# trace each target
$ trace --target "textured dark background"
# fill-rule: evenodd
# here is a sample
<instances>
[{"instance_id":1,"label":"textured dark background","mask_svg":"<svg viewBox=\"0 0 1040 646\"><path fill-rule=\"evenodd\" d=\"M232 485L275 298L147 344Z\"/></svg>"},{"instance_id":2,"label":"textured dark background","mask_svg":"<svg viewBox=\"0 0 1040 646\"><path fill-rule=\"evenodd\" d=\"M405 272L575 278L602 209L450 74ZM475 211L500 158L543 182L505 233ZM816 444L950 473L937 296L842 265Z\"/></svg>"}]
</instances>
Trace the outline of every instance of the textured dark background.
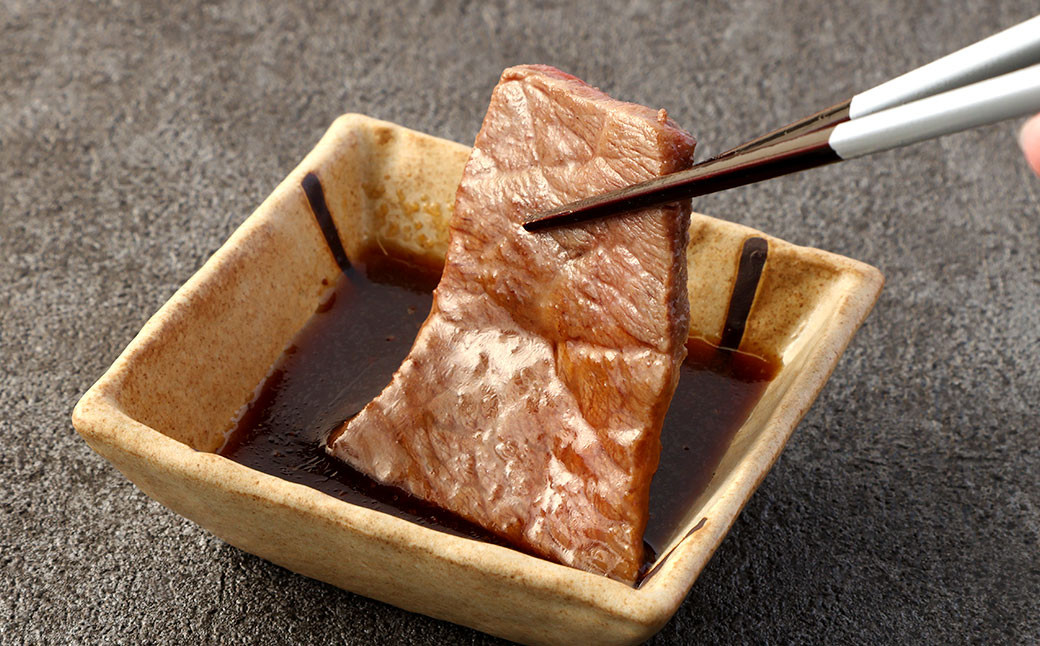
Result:
<instances>
[{"instance_id":1,"label":"textured dark background","mask_svg":"<svg viewBox=\"0 0 1040 646\"><path fill-rule=\"evenodd\" d=\"M0 0L0 639L4 643L122 643L497 644L498 639L406 612L301 577L234 549L149 499L79 440L68 421L73 405L150 316L297 163L339 113L357 111L459 141L472 142L500 69L522 61L554 64L621 98L663 107L700 138L700 157L852 94L1031 16L1036 1L733 2L590 5L375 2L368 4L157 3ZM1036 643L1040 638L1040 279L1040 184L1020 159L1011 122L701 200L698 210L873 263L888 277L883 295L822 394L675 616L651 643Z\"/></svg>"}]
</instances>

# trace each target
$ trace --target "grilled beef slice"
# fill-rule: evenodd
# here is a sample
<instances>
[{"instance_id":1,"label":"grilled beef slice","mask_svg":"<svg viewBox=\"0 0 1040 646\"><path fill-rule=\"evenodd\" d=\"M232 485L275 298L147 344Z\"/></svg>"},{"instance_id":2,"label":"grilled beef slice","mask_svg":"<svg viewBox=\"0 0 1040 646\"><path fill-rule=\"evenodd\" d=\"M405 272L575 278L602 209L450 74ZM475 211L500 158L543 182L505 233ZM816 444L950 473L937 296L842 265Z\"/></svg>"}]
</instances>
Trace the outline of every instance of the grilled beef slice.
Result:
<instances>
[{"instance_id":1,"label":"grilled beef slice","mask_svg":"<svg viewBox=\"0 0 1040 646\"><path fill-rule=\"evenodd\" d=\"M381 482L394 485L475 522L528 550L559 562L633 583L643 559L642 535L648 518L648 494L660 451L660 429L679 375L688 328L685 250L690 205L672 206L573 227L528 234L521 226L523 215L686 168L692 163L694 140L659 111L613 99L567 74L543 65L507 68L496 88L458 189L445 268L430 313L409 354L384 391L331 437L329 452Z\"/></svg>"}]
</instances>

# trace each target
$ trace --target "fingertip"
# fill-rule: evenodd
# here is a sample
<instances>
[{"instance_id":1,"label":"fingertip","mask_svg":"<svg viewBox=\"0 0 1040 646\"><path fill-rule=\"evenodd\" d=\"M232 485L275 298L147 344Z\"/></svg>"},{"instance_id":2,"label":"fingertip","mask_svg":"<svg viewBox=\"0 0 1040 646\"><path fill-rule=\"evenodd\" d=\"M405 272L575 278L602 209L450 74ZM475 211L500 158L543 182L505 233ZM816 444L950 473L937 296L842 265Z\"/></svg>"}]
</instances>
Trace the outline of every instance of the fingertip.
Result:
<instances>
[{"instance_id":1,"label":"fingertip","mask_svg":"<svg viewBox=\"0 0 1040 646\"><path fill-rule=\"evenodd\" d=\"M1040 177L1040 115L1036 115L1024 124L1019 134L1019 142L1027 160L1035 173Z\"/></svg>"}]
</instances>

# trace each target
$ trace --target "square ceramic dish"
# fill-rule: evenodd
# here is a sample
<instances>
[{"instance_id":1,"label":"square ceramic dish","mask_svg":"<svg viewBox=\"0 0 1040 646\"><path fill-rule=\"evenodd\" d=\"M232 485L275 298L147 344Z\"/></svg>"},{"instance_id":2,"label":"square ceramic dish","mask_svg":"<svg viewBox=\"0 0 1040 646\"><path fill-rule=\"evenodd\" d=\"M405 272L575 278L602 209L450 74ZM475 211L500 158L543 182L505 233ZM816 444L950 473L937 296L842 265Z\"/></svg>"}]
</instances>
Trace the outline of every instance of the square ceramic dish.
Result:
<instances>
[{"instance_id":1,"label":"square ceramic dish","mask_svg":"<svg viewBox=\"0 0 1040 646\"><path fill-rule=\"evenodd\" d=\"M670 618L812 402L879 293L883 280L876 268L820 250L797 247L729 222L693 215L689 253L692 336L719 340L743 242L754 235L768 239L769 253L747 322L741 349L782 358L782 368L730 445L709 488L694 502L651 576L638 588L507 549L435 531L242 466L214 453L288 342L313 313L340 271L300 183L309 172L319 176L331 216L348 258L373 245L442 263L454 195L469 148L355 114L339 118L310 154L198 272L147 323L135 339L77 405L72 422L87 442L149 495L233 545L302 574L404 608L528 644L632 644L648 638Z\"/></svg>"}]
</instances>

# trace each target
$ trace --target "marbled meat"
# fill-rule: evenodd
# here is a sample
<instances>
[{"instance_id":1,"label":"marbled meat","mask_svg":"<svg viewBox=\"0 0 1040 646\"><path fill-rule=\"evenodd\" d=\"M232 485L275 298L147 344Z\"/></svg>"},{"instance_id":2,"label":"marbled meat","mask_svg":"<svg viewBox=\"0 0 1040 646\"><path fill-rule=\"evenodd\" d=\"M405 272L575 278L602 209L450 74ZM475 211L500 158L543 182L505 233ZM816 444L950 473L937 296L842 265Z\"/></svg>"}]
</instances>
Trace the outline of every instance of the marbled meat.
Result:
<instances>
[{"instance_id":1,"label":"marbled meat","mask_svg":"<svg viewBox=\"0 0 1040 646\"><path fill-rule=\"evenodd\" d=\"M550 66L519 66L505 70L496 88L457 193L446 263L431 311L410 352L386 389L331 437L329 452L383 483L394 485L473 521L528 550L556 561L633 583L642 564L650 482L659 460L661 426L678 378L688 327L685 250L690 205L685 204L573 227L529 233L520 226L524 215L689 167L695 141L658 110L619 101Z\"/></svg>"}]
</instances>

